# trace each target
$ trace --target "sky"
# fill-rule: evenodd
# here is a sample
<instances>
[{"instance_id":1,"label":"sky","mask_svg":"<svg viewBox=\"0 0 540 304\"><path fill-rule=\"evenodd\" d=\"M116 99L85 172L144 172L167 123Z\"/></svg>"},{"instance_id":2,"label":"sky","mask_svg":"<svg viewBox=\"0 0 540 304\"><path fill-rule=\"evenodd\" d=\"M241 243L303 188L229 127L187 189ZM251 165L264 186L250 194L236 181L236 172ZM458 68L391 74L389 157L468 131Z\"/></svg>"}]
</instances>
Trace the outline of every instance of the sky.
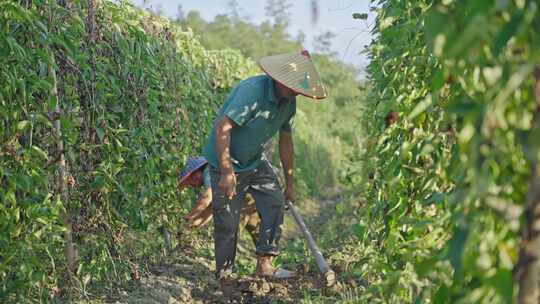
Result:
<instances>
[{"instance_id":1,"label":"sky","mask_svg":"<svg viewBox=\"0 0 540 304\"><path fill-rule=\"evenodd\" d=\"M327 31L333 32L337 36L332 41L332 50L336 52L339 59L354 66L363 74L363 69L368 63L367 57L359 52L371 41L370 29L374 20L374 15L370 11L371 0L287 0L290 6L290 16L291 20L289 30L290 34L295 38L300 30L306 35L306 41L304 47L309 50L313 49L313 38L318 35ZM212 20L216 15L226 14L230 11L229 0L131 0L135 5L146 8L158 9L171 18L177 17L179 4L186 15L191 10L199 11L202 17L207 20ZM249 18L253 22L257 24L269 18L265 14L266 0L236 0L240 8L240 16ZM319 15L317 23L312 24L312 1L317 1ZM352 13L370 13L367 20L352 19Z\"/></svg>"}]
</instances>

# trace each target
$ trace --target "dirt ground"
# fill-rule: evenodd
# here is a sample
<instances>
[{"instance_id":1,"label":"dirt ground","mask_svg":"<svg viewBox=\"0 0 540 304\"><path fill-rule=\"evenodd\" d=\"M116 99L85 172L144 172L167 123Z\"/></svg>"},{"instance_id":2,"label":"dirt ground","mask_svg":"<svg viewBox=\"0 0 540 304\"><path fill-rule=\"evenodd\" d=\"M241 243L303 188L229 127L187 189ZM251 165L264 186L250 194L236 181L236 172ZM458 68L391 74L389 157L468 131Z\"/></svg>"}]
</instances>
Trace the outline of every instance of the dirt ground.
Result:
<instances>
[{"instance_id":1,"label":"dirt ground","mask_svg":"<svg viewBox=\"0 0 540 304\"><path fill-rule=\"evenodd\" d=\"M159 264L149 265L129 287L105 296L98 303L216 303L299 303L306 298L306 294L318 294L333 293L336 289L328 290L324 288L318 272L312 265L311 270L308 264L309 256L304 262L282 265L288 269L297 271L297 278L287 280L270 280L252 275L255 263L254 249L246 233L241 230L237 258L237 264L241 270L238 277L238 286L233 294L227 297L219 290L217 282L214 277L213 244L211 237L211 224L200 229L208 229L199 234L187 233L182 236L173 252L167 254ZM320 212L324 204L313 202L305 202L301 208L310 226L314 226L312 232L316 235L317 229L324 220ZM283 243L302 240L291 215L286 215L283 236Z\"/></svg>"},{"instance_id":2,"label":"dirt ground","mask_svg":"<svg viewBox=\"0 0 540 304\"><path fill-rule=\"evenodd\" d=\"M210 269L196 266L196 264L179 264L165 265L160 269L154 269L152 274L144 278L131 290L126 291L114 299L109 299L108 303L230 303L298 303L303 296L303 289L319 289L318 280L311 274L300 274L298 278L294 280L274 282L251 276L246 276L239 279L239 287L231 296L226 297L219 291Z\"/></svg>"}]
</instances>

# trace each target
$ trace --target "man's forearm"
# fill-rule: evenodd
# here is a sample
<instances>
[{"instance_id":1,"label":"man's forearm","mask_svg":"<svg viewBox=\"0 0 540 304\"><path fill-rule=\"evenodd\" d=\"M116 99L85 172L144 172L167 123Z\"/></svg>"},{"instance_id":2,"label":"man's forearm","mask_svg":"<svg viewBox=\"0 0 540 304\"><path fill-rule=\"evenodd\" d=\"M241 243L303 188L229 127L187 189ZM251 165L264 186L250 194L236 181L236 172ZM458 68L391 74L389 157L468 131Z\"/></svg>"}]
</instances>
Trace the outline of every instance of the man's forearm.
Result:
<instances>
[{"instance_id":1,"label":"man's forearm","mask_svg":"<svg viewBox=\"0 0 540 304\"><path fill-rule=\"evenodd\" d=\"M294 180L294 147L292 137L292 133L288 132L281 132L279 139L279 146L280 158L284 172L287 187L288 186L292 185Z\"/></svg>"},{"instance_id":2,"label":"man's forearm","mask_svg":"<svg viewBox=\"0 0 540 304\"><path fill-rule=\"evenodd\" d=\"M212 192L211 188L206 188L208 189L205 189L201 196L200 195L196 204L192 210L186 216L187 219L191 221L207 208L210 206L212 199Z\"/></svg>"},{"instance_id":3,"label":"man's forearm","mask_svg":"<svg viewBox=\"0 0 540 304\"><path fill-rule=\"evenodd\" d=\"M224 173L233 171L231 162L230 157L230 139L233 122L226 116L222 116L219 120L217 124L216 131L216 138L215 140L217 156L220 169L220 172Z\"/></svg>"},{"instance_id":4,"label":"man's forearm","mask_svg":"<svg viewBox=\"0 0 540 304\"><path fill-rule=\"evenodd\" d=\"M198 199L198 200L194 209L201 210L205 209L206 208L211 204L212 198L212 193L211 188L206 188L203 193L202 193Z\"/></svg>"}]
</instances>

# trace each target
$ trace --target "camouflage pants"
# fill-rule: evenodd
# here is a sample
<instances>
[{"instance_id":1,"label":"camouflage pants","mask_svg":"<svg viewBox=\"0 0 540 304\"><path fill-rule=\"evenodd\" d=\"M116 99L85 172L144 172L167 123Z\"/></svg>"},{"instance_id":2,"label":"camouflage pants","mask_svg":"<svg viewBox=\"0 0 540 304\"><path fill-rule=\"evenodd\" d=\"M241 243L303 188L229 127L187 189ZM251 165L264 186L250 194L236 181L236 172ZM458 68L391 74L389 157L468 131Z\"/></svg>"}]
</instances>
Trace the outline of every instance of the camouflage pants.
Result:
<instances>
[{"instance_id":1,"label":"camouflage pants","mask_svg":"<svg viewBox=\"0 0 540 304\"><path fill-rule=\"evenodd\" d=\"M260 218L257 212L256 208L255 201L252 196L248 194L245 200L244 206L241 211L240 225L240 229L246 229L250 236L253 242L254 246L257 246L258 237L259 237L260 222Z\"/></svg>"},{"instance_id":2,"label":"camouflage pants","mask_svg":"<svg viewBox=\"0 0 540 304\"><path fill-rule=\"evenodd\" d=\"M281 226L283 222L284 208L284 200L283 193L276 174L269 162L264 161L255 170L236 173L236 195L231 199L224 197L221 193L218 186L220 174L216 168L211 167L210 173L211 179L213 198L212 202L214 218L214 237L216 268L216 275L220 277L229 275L233 272L240 219L240 215L245 207L250 207L249 205L245 206L245 198L248 193L253 197L256 211L260 217L260 224L256 246L256 254L262 256L278 256L278 245L281 234Z\"/></svg>"}]
</instances>

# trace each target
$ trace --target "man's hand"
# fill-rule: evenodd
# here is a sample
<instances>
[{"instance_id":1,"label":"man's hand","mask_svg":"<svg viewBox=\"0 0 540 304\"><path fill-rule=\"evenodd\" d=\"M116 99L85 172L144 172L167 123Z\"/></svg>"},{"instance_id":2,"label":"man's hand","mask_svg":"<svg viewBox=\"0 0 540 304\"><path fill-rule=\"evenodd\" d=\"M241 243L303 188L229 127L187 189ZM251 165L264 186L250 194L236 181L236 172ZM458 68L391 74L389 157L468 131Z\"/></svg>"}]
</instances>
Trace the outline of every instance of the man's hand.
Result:
<instances>
[{"instance_id":1,"label":"man's hand","mask_svg":"<svg viewBox=\"0 0 540 304\"><path fill-rule=\"evenodd\" d=\"M289 202L294 203L296 199L295 190L294 191L294 187L291 183L291 185L287 185L284 192L284 196L286 201L291 201Z\"/></svg>"},{"instance_id":2,"label":"man's hand","mask_svg":"<svg viewBox=\"0 0 540 304\"><path fill-rule=\"evenodd\" d=\"M208 206L208 207L194 217L190 220L189 219L190 228L198 228L203 226L209 222L212 219L213 215L213 211L211 206Z\"/></svg>"},{"instance_id":3,"label":"man's hand","mask_svg":"<svg viewBox=\"0 0 540 304\"><path fill-rule=\"evenodd\" d=\"M235 194L236 196L236 178L234 172L230 171L221 174L220 180L218 184L220 191L221 195L222 194L229 199L232 199Z\"/></svg>"}]
</instances>

